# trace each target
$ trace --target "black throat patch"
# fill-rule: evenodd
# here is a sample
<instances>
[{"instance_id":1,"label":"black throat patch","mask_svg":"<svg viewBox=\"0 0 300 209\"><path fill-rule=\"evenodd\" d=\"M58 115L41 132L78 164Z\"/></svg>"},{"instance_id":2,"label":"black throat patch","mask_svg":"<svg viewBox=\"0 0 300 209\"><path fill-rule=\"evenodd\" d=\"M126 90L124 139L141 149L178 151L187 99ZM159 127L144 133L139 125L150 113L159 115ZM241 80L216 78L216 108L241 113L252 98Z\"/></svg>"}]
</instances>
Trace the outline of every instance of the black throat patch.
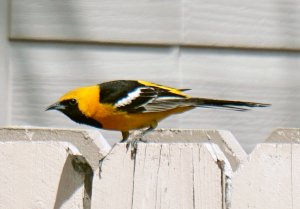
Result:
<instances>
[{"instance_id":1,"label":"black throat patch","mask_svg":"<svg viewBox=\"0 0 300 209\"><path fill-rule=\"evenodd\" d=\"M66 107L66 108L62 110L58 110L60 111L70 118L72 120L78 123L83 124L89 125L98 128L102 128L102 124L94 119L88 117L81 112L78 107L78 104L72 105L70 104L70 100L65 100L60 103Z\"/></svg>"}]
</instances>

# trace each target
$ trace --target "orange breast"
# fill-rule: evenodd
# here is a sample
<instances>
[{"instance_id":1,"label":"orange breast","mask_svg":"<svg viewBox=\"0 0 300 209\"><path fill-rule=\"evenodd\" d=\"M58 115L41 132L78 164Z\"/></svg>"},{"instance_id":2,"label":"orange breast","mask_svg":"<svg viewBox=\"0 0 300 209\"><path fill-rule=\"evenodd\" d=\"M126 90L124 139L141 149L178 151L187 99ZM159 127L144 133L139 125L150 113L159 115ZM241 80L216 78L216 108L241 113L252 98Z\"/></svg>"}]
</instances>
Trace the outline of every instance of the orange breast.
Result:
<instances>
[{"instance_id":1,"label":"orange breast","mask_svg":"<svg viewBox=\"0 0 300 209\"><path fill-rule=\"evenodd\" d=\"M129 114L125 112L116 111L111 107L107 106L105 107L101 107L101 110L97 111L97 114L93 117L102 124L102 128L104 129L113 130L126 131L148 127L155 122L158 122L167 117L173 114L175 114L187 111L191 109L193 109L193 107L181 107L173 109L167 111L148 113L139 113Z\"/></svg>"}]
</instances>

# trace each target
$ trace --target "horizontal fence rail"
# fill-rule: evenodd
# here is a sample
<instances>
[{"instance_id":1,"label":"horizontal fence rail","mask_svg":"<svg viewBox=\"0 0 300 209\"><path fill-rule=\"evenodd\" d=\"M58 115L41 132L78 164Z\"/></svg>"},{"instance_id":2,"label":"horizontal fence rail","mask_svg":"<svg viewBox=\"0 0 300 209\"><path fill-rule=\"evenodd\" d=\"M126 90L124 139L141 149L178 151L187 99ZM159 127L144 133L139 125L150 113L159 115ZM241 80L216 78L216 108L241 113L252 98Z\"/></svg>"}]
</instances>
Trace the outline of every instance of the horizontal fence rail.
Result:
<instances>
[{"instance_id":1,"label":"horizontal fence rail","mask_svg":"<svg viewBox=\"0 0 300 209\"><path fill-rule=\"evenodd\" d=\"M0 208L67 208L90 209L98 208L105 209L154 209L158 208L187 209L217 209L264 208L281 209L300 208L300 201L298 197L300 192L300 129L278 129L273 132L264 143L259 143L248 156L232 134L228 131L210 130L157 130L148 134L143 138L149 143L137 143L136 154L132 155L132 148L122 143L116 144L112 149L98 131L31 128L19 128L0 128Z\"/></svg>"}]
</instances>

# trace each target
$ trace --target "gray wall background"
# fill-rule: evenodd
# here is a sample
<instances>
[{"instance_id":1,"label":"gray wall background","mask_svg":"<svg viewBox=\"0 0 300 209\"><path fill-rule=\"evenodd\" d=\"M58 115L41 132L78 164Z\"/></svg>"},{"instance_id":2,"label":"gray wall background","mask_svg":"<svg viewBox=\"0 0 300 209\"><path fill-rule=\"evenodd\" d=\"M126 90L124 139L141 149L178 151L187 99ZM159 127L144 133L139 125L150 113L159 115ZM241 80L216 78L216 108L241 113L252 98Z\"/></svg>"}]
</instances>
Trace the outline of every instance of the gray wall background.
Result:
<instances>
[{"instance_id":1,"label":"gray wall background","mask_svg":"<svg viewBox=\"0 0 300 209\"><path fill-rule=\"evenodd\" d=\"M192 0L119 1L90 0L58 1L43 0L38 2L31 0L0 0L0 88L0 121L1 125L21 125L55 127L90 128L86 126L75 124L58 112L44 112L45 107L54 102L67 91L78 86L91 85L110 80L121 79L141 79L180 88L191 88L190 94L194 96L253 101L271 103L273 107L253 110L243 113L224 110L199 109L180 115L172 117L160 123L159 127L166 128L207 129L222 129L231 131L246 150L250 151L256 143L263 141L276 127L300 127L299 91L300 87L300 25L299 20L300 2L280 0L246 1L231 0L223 3L218 1ZM112 143L122 138L118 132L101 131Z\"/></svg>"}]
</instances>

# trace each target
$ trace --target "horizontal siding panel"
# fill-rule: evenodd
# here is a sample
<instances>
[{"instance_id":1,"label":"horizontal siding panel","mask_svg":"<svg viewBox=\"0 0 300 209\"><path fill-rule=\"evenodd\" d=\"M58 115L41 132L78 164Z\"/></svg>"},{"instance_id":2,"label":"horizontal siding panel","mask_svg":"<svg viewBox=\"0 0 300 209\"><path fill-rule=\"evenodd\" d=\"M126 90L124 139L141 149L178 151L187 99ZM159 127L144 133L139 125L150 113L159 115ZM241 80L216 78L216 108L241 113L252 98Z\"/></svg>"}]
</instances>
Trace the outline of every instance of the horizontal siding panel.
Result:
<instances>
[{"instance_id":1,"label":"horizontal siding panel","mask_svg":"<svg viewBox=\"0 0 300 209\"><path fill-rule=\"evenodd\" d=\"M180 29L180 0L152 1L142 1L130 0L125 2L121 0L103 0L99 1L95 0L90 0L84 1L78 0L56 1L49 0L35 1L29 0L19 1L12 1L11 32L11 38L21 38L55 40L88 41L113 42L123 42L176 43L179 41Z\"/></svg>"},{"instance_id":2,"label":"horizontal siding panel","mask_svg":"<svg viewBox=\"0 0 300 209\"><path fill-rule=\"evenodd\" d=\"M184 7L184 33L182 42L186 44L201 44L211 46L224 46L264 48L281 48L300 49L300 21L299 17L300 11L300 1L288 0L268 0L256 1L246 0L242 1L238 0L223 1L215 0L187 0Z\"/></svg>"},{"instance_id":3,"label":"horizontal siding panel","mask_svg":"<svg viewBox=\"0 0 300 209\"><path fill-rule=\"evenodd\" d=\"M12 102L11 111L11 125L25 125L67 127L84 127L77 125L58 112L44 112L44 108L56 101L62 94L71 89L79 86L95 84L105 81L119 79L142 79L180 88L191 88L190 94L194 96L241 100L246 100L271 103L273 107L244 112L206 109L202 108L181 115L174 116L162 122L159 127L170 128L222 129L231 131L248 151L256 143L263 140L276 127L300 127L300 113L299 108L300 98L299 91L300 86L299 81L300 53L258 52L243 50L199 49L195 48L161 47L116 46L101 45L34 43L12 43L10 53L10 69L12 81L11 88L11 98ZM116 139L120 139L120 133L104 132L105 137Z\"/></svg>"},{"instance_id":4,"label":"horizontal siding panel","mask_svg":"<svg viewBox=\"0 0 300 209\"><path fill-rule=\"evenodd\" d=\"M62 40L66 41L97 42L112 42L123 43L181 45L233 47L289 49L300 49L300 22L299 18L300 8L300 2L291 0L269 0L255 1L247 0L243 1L233 0L224 2L215 0L188 0L184 1L174 0L156 1L116 0L111 1L105 0L89 0L85 1L75 0L59 1L43 0L39 1L29 0L13 0L12 5L10 35L12 39Z\"/></svg>"},{"instance_id":5,"label":"horizontal siding panel","mask_svg":"<svg viewBox=\"0 0 300 209\"><path fill-rule=\"evenodd\" d=\"M0 115L0 126L5 125L7 124L9 115L7 114L9 105L8 98L8 90L9 90L8 86L9 82L8 61L8 40L7 42L8 34L8 17L7 19L8 15L7 9L8 5L7 1L0 1L0 102L0 110L1 108Z\"/></svg>"}]
</instances>

